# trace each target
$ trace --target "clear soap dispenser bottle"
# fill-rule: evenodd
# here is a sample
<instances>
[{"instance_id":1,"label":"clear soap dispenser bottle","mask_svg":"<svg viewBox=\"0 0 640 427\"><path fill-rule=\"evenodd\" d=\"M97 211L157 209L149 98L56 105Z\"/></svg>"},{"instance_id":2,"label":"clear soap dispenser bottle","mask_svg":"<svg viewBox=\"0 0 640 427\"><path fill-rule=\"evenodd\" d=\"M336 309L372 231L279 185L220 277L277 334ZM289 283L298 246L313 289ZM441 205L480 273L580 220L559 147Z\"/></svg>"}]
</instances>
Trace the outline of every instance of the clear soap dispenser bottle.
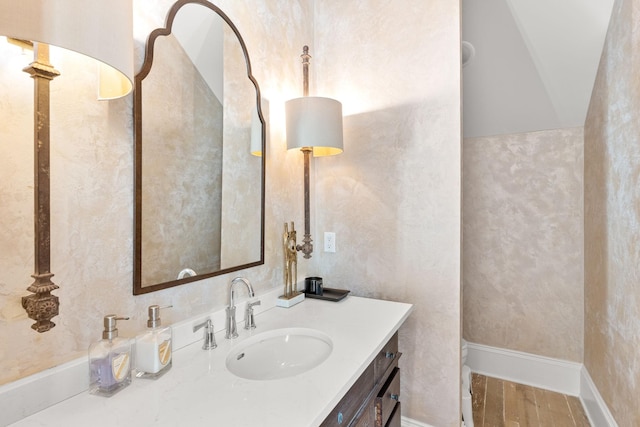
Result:
<instances>
[{"instance_id":1,"label":"clear soap dispenser bottle","mask_svg":"<svg viewBox=\"0 0 640 427\"><path fill-rule=\"evenodd\" d=\"M104 317L104 330L102 334L102 340L94 343L89 347L89 358L90 378L89 393L104 396L111 396L131 383L131 345L130 340L118 336L117 320L128 320L128 317L117 317L117 315L108 315Z\"/></svg>"},{"instance_id":2,"label":"clear soap dispenser bottle","mask_svg":"<svg viewBox=\"0 0 640 427\"><path fill-rule=\"evenodd\" d=\"M136 363L137 377L155 379L166 373L172 367L172 331L171 327L162 327L161 320L159 316L160 309L168 308L172 306L162 307L155 305L151 305L148 309L147 331L136 338Z\"/></svg>"}]
</instances>

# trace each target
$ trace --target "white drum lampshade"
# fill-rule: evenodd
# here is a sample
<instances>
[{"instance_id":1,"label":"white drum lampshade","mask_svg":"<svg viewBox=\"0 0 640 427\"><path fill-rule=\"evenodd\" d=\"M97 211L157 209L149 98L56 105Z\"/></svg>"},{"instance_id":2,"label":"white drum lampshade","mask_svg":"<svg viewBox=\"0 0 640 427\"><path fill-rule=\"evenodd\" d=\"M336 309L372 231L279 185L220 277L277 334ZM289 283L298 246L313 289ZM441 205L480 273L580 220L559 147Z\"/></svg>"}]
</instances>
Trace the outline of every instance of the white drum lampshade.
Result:
<instances>
[{"instance_id":1,"label":"white drum lampshade","mask_svg":"<svg viewBox=\"0 0 640 427\"><path fill-rule=\"evenodd\" d=\"M99 99L111 99L127 95L132 89L134 73L133 54L133 9L132 0L0 0L0 34L8 37L42 43L75 51L100 61L100 78Z\"/></svg>"},{"instance_id":2,"label":"white drum lampshade","mask_svg":"<svg viewBox=\"0 0 640 427\"><path fill-rule=\"evenodd\" d=\"M339 101L329 98L308 96L289 100L285 104L287 149L309 147L313 148L314 157L335 155L343 152L343 134L342 105Z\"/></svg>"}]
</instances>

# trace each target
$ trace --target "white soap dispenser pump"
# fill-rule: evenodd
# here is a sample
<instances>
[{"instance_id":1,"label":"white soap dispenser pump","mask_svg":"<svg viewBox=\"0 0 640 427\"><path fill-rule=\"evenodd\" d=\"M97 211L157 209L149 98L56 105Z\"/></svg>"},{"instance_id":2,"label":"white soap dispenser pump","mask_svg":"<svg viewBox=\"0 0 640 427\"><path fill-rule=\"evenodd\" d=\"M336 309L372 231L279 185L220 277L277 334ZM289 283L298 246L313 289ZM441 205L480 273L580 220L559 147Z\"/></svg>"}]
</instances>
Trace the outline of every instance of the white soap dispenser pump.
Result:
<instances>
[{"instance_id":1,"label":"white soap dispenser pump","mask_svg":"<svg viewBox=\"0 0 640 427\"><path fill-rule=\"evenodd\" d=\"M167 372L172 367L172 331L171 327L163 327L159 315L161 309L173 307L172 306L160 307L157 305L150 305L148 309L147 331L136 338L136 377L154 379L158 378Z\"/></svg>"},{"instance_id":2,"label":"white soap dispenser pump","mask_svg":"<svg viewBox=\"0 0 640 427\"><path fill-rule=\"evenodd\" d=\"M104 329L101 340L90 345L89 352L90 383L89 388L89 393L108 397L111 396L131 383L131 345L130 340L118 336L117 320L128 320L128 317L119 317L116 315L112 314L104 317Z\"/></svg>"}]
</instances>

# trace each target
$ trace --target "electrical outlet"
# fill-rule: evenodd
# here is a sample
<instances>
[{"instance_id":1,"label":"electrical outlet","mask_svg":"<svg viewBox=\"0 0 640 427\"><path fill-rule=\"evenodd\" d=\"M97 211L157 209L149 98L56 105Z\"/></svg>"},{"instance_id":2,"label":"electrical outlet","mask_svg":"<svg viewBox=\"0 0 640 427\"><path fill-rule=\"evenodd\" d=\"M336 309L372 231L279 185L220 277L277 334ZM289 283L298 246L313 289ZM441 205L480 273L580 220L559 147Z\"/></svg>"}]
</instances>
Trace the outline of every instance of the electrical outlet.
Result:
<instances>
[{"instance_id":1,"label":"electrical outlet","mask_svg":"<svg viewBox=\"0 0 640 427\"><path fill-rule=\"evenodd\" d=\"M335 253L336 251L336 236L334 232L324 232L324 252L328 252Z\"/></svg>"}]
</instances>

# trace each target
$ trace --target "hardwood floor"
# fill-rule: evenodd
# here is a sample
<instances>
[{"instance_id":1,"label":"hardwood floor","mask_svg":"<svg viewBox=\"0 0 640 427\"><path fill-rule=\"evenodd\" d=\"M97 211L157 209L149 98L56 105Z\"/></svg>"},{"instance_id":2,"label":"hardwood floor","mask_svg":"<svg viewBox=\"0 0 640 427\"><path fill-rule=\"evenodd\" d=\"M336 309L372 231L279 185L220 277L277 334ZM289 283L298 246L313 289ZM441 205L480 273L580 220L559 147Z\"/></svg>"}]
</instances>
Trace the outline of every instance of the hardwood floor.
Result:
<instances>
[{"instance_id":1,"label":"hardwood floor","mask_svg":"<svg viewBox=\"0 0 640 427\"><path fill-rule=\"evenodd\" d=\"M472 373L472 395L474 427L589 427L590 425L580 401L577 397L565 395L558 393Z\"/></svg>"}]
</instances>

